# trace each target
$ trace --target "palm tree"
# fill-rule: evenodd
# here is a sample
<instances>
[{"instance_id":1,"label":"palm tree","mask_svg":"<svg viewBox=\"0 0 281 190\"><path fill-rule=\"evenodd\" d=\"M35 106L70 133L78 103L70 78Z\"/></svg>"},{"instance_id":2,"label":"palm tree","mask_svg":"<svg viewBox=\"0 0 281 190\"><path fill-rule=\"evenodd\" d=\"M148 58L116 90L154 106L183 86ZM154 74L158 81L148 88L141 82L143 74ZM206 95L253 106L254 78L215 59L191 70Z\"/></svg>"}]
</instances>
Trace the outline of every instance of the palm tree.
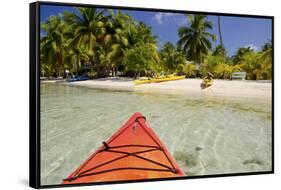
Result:
<instances>
[{"instance_id":1,"label":"palm tree","mask_svg":"<svg viewBox=\"0 0 281 190\"><path fill-rule=\"evenodd\" d=\"M67 55L66 57L66 61L68 64L68 66L71 71L72 72L76 72L78 74L82 65L82 63L85 63L89 61L89 57L91 56L90 52L88 51L84 48L80 47L81 48L74 48L69 50Z\"/></svg>"},{"instance_id":2,"label":"palm tree","mask_svg":"<svg viewBox=\"0 0 281 190\"><path fill-rule=\"evenodd\" d=\"M269 49L272 49L272 43L273 42L269 41L267 42L262 46L262 50L263 52Z\"/></svg>"},{"instance_id":3,"label":"palm tree","mask_svg":"<svg viewBox=\"0 0 281 190\"><path fill-rule=\"evenodd\" d=\"M178 34L180 38L178 42L178 45L182 48L188 59L193 61L197 64L203 63L203 59L205 55L207 55L212 46L211 43L212 39L214 41L216 37L212 34L207 31L207 30L211 30L213 28L211 22L206 20L206 16L202 15L193 15L189 16L190 25L188 26L183 26L179 28L178 33Z\"/></svg>"},{"instance_id":4,"label":"palm tree","mask_svg":"<svg viewBox=\"0 0 281 190\"><path fill-rule=\"evenodd\" d=\"M75 45L79 47L84 47L92 53L96 53L95 47L99 41L102 41L106 32L106 28L105 23L108 18L103 15L104 11L98 11L97 9L93 8L84 8L78 7L77 10L78 10L80 14L74 14L72 20L74 21L75 27L74 38L72 42Z\"/></svg>"},{"instance_id":5,"label":"palm tree","mask_svg":"<svg viewBox=\"0 0 281 190\"><path fill-rule=\"evenodd\" d=\"M261 62L262 66L262 75L264 79L271 79L272 77L272 57L273 53L272 48L272 43L270 42L268 42L263 45L262 50L259 56L259 61Z\"/></svg>"},{"instance_id":6,"label":"palm tree","mask_svg":"<svg viewBox=\"0 0 281 190\"><path fill-rule=\"evenodd\" d=\"M126 50L124 62L126 66L126 69L134 72L134 78L136 78L140 76L141 72L145 73L146 74L154 75L154 72L158 70L159 64L160 59L159 58L156 45L152 45L148 43L145 43L141 42L131 48Z\"/></svg>"},{"instance_id":7,"label":"palm tree","mask_svg":"<svg viewBox=\"0 0 281 190\"><path fill-rule=\"evenodd\" d=\"M222 38L221 25L221 19L219 15L218 17L218 27L219 33L220 43L221 47L224 47Z\"/></svg>"},{"instance_id":8,"label":"palm tree","mask_svg":"<svg viewBox=\"0 0 281 190\"><path fill-rule=\"evenodd\" d=\"M159 55L157 50L156 39L157 37L152 35L152 31L150 27L143 23L132 22L127 25L126 29L124 32L124 37L127 39L128 43L125 49L124 54L125 55L123 60L126 71L132 71L135 78L141 75L141 73L144 73L152 75L159 70L160 65L158 64L160 60Z\"/></svg>"},{"instance_id":9,"label":"palm tree","mask_svg":"<svg viewBox=\"0 0 281 190\"><path fill-rule=\"evenodd\" d=\"M247 72L247 75L249 79L257 80L258 79L261 72L262 66L261 62L259 62L258 55L255 51L249 51L245 53L244 53L239 62L243 70Z\"/></svg>"},{"instance_id":10,"label":"palm tree","mask_svg":"<svg viewBox=\"0 0 281 190\"><path fill-rule=\"evenodd\" d=\"M262 51L260 57L262 60L264 62L268 64L271 64L272 66L272 57L273 53L272 48L272 43L270 42L266 42L262 47Z\"/></svg>"},{"instance_id":11,"label":"palm tree","mask_svg":"<svg viewBox=\"0 0 281 190\"><path fill-rule=\"evenodd\" d=\"M108 55L110 59L111 63L111 67L113 76L116 76L118 72L118 66L122 64L123 59L125 55L125 51L128 45L129 45L125 33L127 29L128 25L132 24L132 19L129 15L125 14L121 14L123 13L121 11L117 11L115 15L113 11L110 11L111 15L111 19L110 21L111 23L109 29L110 34L111 32L112 37L112 41L109 54Z\"/></svg>"},{"instance_id":12,"label":"palm tree","mask_svg":"<svg viewBox=\"0 0 281 190\"><path fill-rule=\"evenodd\" d=\"M226 58L227 55L226 50L224 47L225 46L219 45L217 46L216 47L214 50L212 54L215 56L220 56Z\"/></svg>"},{"instance_id":13,"label":"palm tree","mask_svg":"<svg viewBox=\"0 0 281 190\"><path fill-rule=\"evenodd\" d=\"M170 71L171 71L175 69L176 68L175 61L176 52L175 48L173 44L169 42L165 43L161 51L160 52L161 57L163 64L169 72Z\"/></svg>"},{"instance_id":14,"label":"palm tree","mask_svg":"<svg viewBox=\"0 0 281 190\"><path fill-rule=\"evenodd\" d=\"M253 52L253 49L250 47L243 47L239 48L236 52L236 54L232 57L234 65L235 64L239 64L243 58L244 55L248 53Z\"/></svg>"},{"instance_id":15,"label":"palm tree","mask_svg":"<svg viewBox=\"0 0 281 190\"><path fill-rule=\"evenodd\" d=\"M161 51L160 50L160 54L163 66L171 73L176 72L179 65L184 65L186 60L185 59L181 51L180 53L171 42L166 42L168 43L165 43Z\"/></svg>"},{"instance_id":16,"label":"palm tree","mask_svg":"<svg viewBox=\"0 0 281 190\"><path fill-rule=\"evenodd\" d=\"M40 41L40 46L41 60L43 64L49 64L54 69L50 69L55 71L54 75L56 76L60 76L62 75L60 74L65 72L65 68L64 61L66 53L67 41L64 36L65 30L65 24L60 17L56 16L51 16L46 22L41 24L41 27L46 34L46 36L42 37Z\"/></svg>"},{"instance_id":17,"label":"palm tree","mask_svg":"<svg viewBox=\"0 0 281 190\"><path fill-rule=\"evenodd\" d=\"M159 36L152 35L152 29L151 27L146 25L145 23L141 22L139 22L136 27L139 41L141 41L145 43L156 44L157 42L157 37Z\"/></svg>"}]
</instances>

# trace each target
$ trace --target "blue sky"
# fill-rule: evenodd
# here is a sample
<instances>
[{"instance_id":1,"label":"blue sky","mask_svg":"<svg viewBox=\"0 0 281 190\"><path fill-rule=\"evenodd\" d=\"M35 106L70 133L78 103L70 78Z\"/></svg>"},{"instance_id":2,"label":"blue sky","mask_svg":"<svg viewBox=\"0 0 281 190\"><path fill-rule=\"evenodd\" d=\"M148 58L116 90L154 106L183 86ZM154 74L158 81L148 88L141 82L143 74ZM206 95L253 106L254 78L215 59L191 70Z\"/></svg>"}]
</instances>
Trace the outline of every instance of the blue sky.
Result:
<instances>
[{"instance_id":1,"label":"blue sky","mask_svg":"<svg viewBox=\"0 0 281 190\"><path fill-rule=\"evenodd\" d=\"M239 47L250 46L257 50L267 41L272 39L272 32L271 19L257 18L235 17L227 16L221 16L221 25L223 40L225 46L229 55L233 55ZM161 47L165 42L170 41L175 45L178 40L178 27L189 24L187 18L184 14L176 13L153 12L149 11L136 11L128 10L126 11L122 11L132 16L136 20L141 21L152 27L153 34L158 36L158 45ZM76 12L78 11L72 7L61 6L45 5L41 5L40 14L40 22L46 21L49 16L53 15L57 15L65 11ZM212 43L214 48L219 42L218 34L217 17L208 15L207 20L213 21L213 28L210 32L217 36L217 41Z\"/></svg>"}]
</instances>

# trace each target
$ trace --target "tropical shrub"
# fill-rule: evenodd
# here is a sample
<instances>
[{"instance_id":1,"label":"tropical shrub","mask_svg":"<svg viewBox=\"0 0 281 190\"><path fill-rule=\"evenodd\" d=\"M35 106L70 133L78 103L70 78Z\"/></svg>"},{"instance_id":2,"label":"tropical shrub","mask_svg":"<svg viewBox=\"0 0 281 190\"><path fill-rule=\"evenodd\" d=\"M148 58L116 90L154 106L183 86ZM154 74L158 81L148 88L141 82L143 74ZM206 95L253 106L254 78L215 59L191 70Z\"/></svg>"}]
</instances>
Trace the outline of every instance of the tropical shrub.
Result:
<instances>
[{"instance_id":1,"label":"tropical shrub","mask_svg":"<svg viewBox=\"0 0 281 190\"><path fill-rule=\"evenodd\" d=\"M165 43L163 47L160 51L160 55L162 67L165 72L169 74L180 72L182 71L182 69L181 65L183 65L187 62L186 61L185 57L182 52L178 51L172 43L168 42L166 43Z\"/></svg>"},{"instance_id":2,"label":"tropical shrub","mask_svg":"<svg viewBox=\"0 0 281 190\"><path fill-rule=\"evenodd\" d=\"M141 43L130 49L126 50L124 60L125 68L127 71L129 70L134 72L134 78L136 78L140 76L141 72L145 73L143 74L153 75L158 71L159 57L157 51L157 47L147 43Z\"/></svg>"},{"instance_id":3,"label":"tropical shrub","mask_svg":"<svg viewBox=\"0 0 281 190\"><path fill-rule=\"evenodd\" d=\"M196 74L196 66L192 63L187 63L183 65L181 65L182 67L182 71L186 76L187 78L194 77Z\"/></svg>"}]
</instances>

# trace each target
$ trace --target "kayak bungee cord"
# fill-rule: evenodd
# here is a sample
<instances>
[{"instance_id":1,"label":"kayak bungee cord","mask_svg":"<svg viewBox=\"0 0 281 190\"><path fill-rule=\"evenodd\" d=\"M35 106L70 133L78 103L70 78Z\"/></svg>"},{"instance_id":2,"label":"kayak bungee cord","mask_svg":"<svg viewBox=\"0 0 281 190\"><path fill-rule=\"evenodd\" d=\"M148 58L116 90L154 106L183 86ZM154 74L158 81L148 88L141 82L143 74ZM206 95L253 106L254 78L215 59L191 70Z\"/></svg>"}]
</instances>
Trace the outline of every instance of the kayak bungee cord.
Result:
<instances>
[{"instance_id":1,"label":"kayak bungee cord","mask_svg":"<svg viewBox=\"0 0 281 190\"><path fill-rule=\"evenodd\" d=\"M141 113L135 112L124 125L105 142L102 142L103 145L97 150L72 173L64 180L64 184L73 183L89 182L111 180L145 179L147 178L164 177L170 177L183 176L184 174L179 168L177 164L173 159L164 145L159 138L149 126L144 116ZM135 170L132 172L129 170Z\"/></svg>"},{"instance_id":2,"label":"kayak bungee cord","mask_svg":"<svg viewBox=\"0 0 281 190\"><path fill-rule=\"evenodd\" d=\"M120 170L147 170L163 172L171 172L176 174L178 172L177 171L174 167L174 166L163 150L159 144L145 129L139 121L140 118L147 119L143 116L140 117L137 117L134 122L138 122L140 125L145 131L154 141L159 147L155 146L143 145L137 145L139 144L133 145L129 145L111 146L107 143L103 141L104 149L99 151L98 153L104 152L105 151L115 153L126 154L123 156L121 156L111 160L89 169L82 172L77 175L70 178L64 180L71 181L81 177L85 177L91 175L95 175L108 172ZM141 168L143 167L130 167L116 168L108 170L105 170L97 172L87 173L89 172L105 165L124 158L129 157L129 156L133 156L163 167L167 169ZM146 153L147 152L155 151L157 150L162 151L172 166L172 168L168 166L152 160L139 155L138 154ZM149 148L153 148L154 149L150 149L136 152L129 153L131 152L111 150L114 149L118 148L122 148L125 147L138 147ZM133 123L133 122L127 126L130 127ZM127 129L126 127L124 130Z\"/></svg>"},{"instance_id":3,"label":"kayak bungee cord","mask_svg":"<svg viewBox=\"0 0 281 190\"><path fill-rule=\"evenodd\" d=\"M162 149L158 147L157 147L153 149L149 149L147 150L130 153L131 152L117 151L109 150L109 148L117 148L115 147L109 147L104 150L98 152L101 152L106 151L116 153L120 153L125 154L125 155L111 160L94 167L82 172L76 176L66 179L64 180L71 181L81 177L85 177L91 175L95 175L108 172L120 170L147 170L163 172L171 172L176 174L177 172L176 170L165 165L146 158L138 155L139 154L158 150L162 151ZM124 158L128 157L130 156L134 156L136 157L147 161L163 167L168 169L158 169L150 168L132 167L116 168L108 170L98 171L100 172L87 173L89 172L105 165ZM147 146L139 145L127 145L130 146L136 146L145 147ZM126 147L126 145L121 146L124 147Z\"/></svg>"},{"instance_id":4,"label":"kayak bungee cord","mask_svg":"<svg viewBox=\"0 0 281 190\"><path fill-rule=\"evenodd\" d=\"M146 117L142 116L141 117L137 117L135 121L139 123L147 134L151 137L151 140L152 138L154 142L160 147L162 146L155 140L153 136L151 136L151 134L147 132L146 128L143 126L141 122L140 123L138 119L141 118L145 119L146 121ZM163 152L165 156L168 160L172 166L174 170L176 170L174 165L170 159L167 155L165 151L161 151Z\"/></svg>"}]
</instances>

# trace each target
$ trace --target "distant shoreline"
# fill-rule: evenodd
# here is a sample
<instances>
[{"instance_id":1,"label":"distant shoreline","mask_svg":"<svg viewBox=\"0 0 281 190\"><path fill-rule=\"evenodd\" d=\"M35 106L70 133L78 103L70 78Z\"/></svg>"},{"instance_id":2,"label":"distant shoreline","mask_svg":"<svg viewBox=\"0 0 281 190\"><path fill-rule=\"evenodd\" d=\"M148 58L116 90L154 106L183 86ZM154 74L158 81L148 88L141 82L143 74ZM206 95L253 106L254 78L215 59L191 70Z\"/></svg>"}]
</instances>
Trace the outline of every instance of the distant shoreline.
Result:
<instances>
[{"instance_id":1,"label":"distant shoreline","mask_svg":"<svg viewBox=\"0 0 281 190\"><path fill-rule=\"evenodd\" d=\"M51 80L44 80L40 82L47 83L55 83L59 82L61 84L73 86L104 89L123 90L129 91L152 92L157 92L170 94L177 93L195 96L222 97L245 98L258 99L260 100L271 101L272 91L272 82L269 80L263 81L243 80L245 81L237 80L223 80L215 79L212 86L204 89L201 86L202 79L187 79L157 83L152 83L137 85L134 84L133 79L125 78L103 78L99 79L88 80L84 81L70 82Z\"/></svg>"}]
</instances>

